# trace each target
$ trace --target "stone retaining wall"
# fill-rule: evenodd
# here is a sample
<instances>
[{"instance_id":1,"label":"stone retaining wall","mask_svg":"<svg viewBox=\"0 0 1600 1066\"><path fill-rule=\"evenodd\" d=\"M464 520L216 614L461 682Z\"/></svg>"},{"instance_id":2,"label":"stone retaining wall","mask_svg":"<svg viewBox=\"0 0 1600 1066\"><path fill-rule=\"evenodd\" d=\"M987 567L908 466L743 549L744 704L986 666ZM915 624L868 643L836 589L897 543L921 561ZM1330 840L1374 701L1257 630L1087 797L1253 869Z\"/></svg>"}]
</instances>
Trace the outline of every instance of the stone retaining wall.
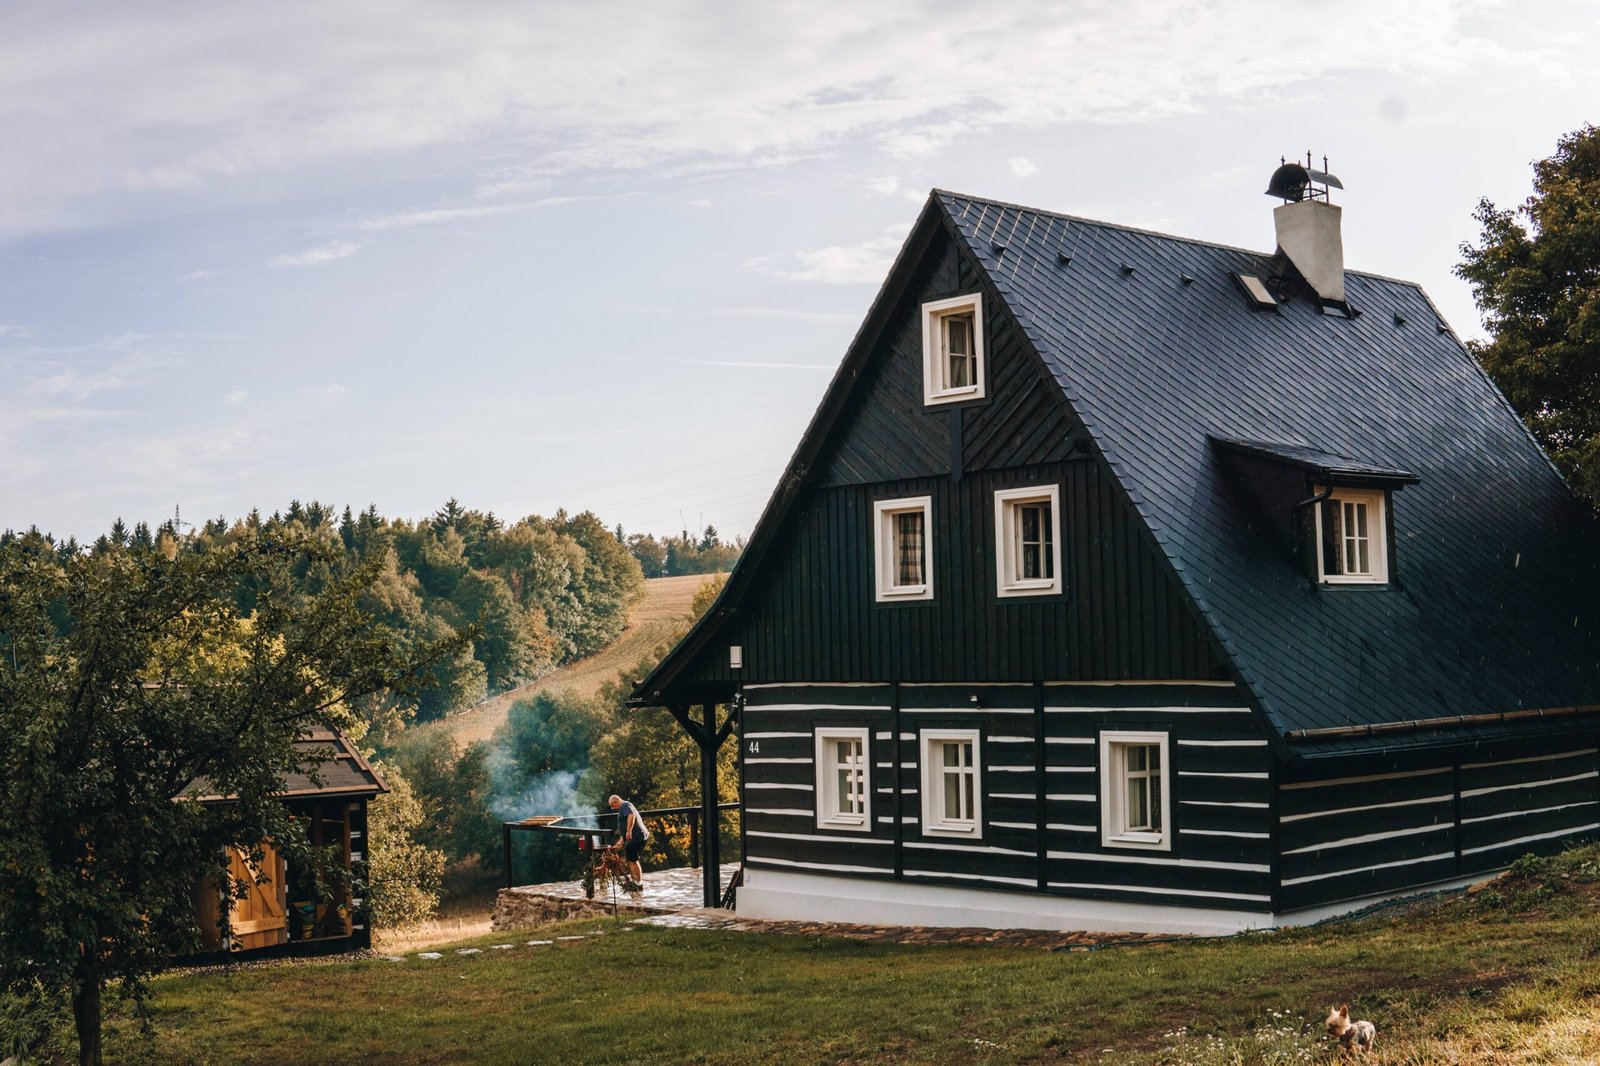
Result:
<instances>
[{"instance_id":1,"label":"stone retaining wall","mask_svg":"<svg viewBox=\"0 0 1600 1066\"><path fill-rule=\"evenodd\" d=\"M540 894L519 889L502 889L497 896L491 920L491 931L528 928L568 920L613 915L613 907L610 899L574 899ZM639 907L619 899L614 912L619 915L636 916L657 913L656 909Z\"/></svg>"}]
</instances>

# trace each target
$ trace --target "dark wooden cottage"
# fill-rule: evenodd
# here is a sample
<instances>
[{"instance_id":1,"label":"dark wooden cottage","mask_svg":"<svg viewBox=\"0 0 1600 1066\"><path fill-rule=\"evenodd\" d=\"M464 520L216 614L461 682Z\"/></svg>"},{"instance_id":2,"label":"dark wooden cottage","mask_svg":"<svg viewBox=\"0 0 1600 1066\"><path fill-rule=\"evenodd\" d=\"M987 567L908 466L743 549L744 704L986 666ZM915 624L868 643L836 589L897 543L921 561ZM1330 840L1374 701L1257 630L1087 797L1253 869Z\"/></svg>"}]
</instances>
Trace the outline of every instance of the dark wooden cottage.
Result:
<instances>
[{"instance_id":1,"label":"dark wooden cottage","mask_svg":"<svg viewBox=\"0 0 1600 1066\"><path fill-rule=\"evenodd\" d=\"M745 871L736 906L756 916L873 922L1210 932L1306 921L1425 886L1457 883L1600 829L1600 536L1586 511L1416 284L1343 269L1338 208L1327 201L1328 176L1290 164L1274 176L1278 249L1264 254L939 191L932 193L718 602L634 694L635 703L669 707L704 740L715 727L694 705L739 706Z\"/></svg>"},{"instance_id":2,"label":"dark wooden cottage","mask_svg":"<svg viewBox=\"0 0 1600 1066\"><path fill-rule=\"evenodd\" d=\"M316 728L295 743L307 770L287 777L281 795L290 812L303 823L307 842L318 849L319 860L338 868L317 870L292 861L270 843L263 846L259 865L237 849L229 848L230 872L236 881L249 886L248 895L231 903L230 937L224 942L219 924L220 897L215 884L206 882L195 889L196 915L201 935L200 952L244 952L317 953L370 947L372 935L364 914L364 900L350 890L367 855L367 802L389 789L349 738L334 728ZM202 794L202 803L226 803L226 796Z\"/></svg>"}]
</instances>

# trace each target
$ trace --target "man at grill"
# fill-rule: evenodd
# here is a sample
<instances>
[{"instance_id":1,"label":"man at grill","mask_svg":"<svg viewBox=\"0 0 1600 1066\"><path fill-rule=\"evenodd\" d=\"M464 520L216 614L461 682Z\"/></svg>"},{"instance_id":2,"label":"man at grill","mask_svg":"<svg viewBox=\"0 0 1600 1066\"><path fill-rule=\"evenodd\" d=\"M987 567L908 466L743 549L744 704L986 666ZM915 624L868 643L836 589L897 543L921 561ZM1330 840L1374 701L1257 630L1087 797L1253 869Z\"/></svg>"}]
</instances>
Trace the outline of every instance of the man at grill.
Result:
<instances>
[{"instance_id":1,"label":"man at grill","mask_svg":"<svg viewBox=\"0 0 1600 1066\"><path fill-rule=\"evenodd\" d=\"M635 806L614 793L609 797L608 804L616 814L617 842L612 845L612 849L623 848L632 881L623 887L628 891L635 892L642 891L642 868L640 862L643 844L649 837L649 832Z\"/></svg>"}]
</instances>

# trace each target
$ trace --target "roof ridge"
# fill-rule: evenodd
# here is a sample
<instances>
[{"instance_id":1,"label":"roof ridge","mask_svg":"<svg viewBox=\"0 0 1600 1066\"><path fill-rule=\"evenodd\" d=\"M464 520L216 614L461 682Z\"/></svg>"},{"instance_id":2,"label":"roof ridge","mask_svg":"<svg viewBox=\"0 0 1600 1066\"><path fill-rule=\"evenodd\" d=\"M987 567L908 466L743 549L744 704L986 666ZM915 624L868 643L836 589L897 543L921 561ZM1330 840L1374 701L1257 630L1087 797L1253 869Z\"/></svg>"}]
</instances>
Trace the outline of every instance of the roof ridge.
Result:
<instances>
[{"instance_id":1,"label":"roof ridge","mask_svg":"<svg viewBox=\"0 0 1600 1066\"><path fill-rule=\"evenodd\" d=\"M1103 228L1219 249L1260 258L1272 258L1277 254L1225 243L1133 226L981 196L972 195L935 187L930 190L930 195L991 205ZM1345 273L1411 287L1423 291L1421 283L1411 280L1369 271L1346 268ZM1445 321L1441 314L1440 321Z\"/></svg>"}]
</instances>

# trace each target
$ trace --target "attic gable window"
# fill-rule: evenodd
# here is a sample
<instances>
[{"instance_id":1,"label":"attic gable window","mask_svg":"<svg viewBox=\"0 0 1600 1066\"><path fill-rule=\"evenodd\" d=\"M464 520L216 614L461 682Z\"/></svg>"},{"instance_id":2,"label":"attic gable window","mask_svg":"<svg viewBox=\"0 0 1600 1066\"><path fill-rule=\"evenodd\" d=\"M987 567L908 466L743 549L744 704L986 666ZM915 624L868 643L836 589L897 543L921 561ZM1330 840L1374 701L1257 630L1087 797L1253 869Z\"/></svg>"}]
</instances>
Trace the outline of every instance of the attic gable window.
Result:
<instances>
[{"instance_id":1,"label":"attic gable window","mask_svg":"<svg viewBox=\"0 0 1600 1066\"><path fill-rule=\"evenodd\" d=\"M929 600L933 597L931 519L932 497L924 497L877 501L874 505L874 554L877 596L879 602Z\"/></svg>"},{"instance_id":2,"label":"attic gable window","mask_svg":"<svg viewBox=\"0 0 1600 1066\"><path fill-rule=\"evenodd\" d=\"M981 295L974 294L922 304L922 327L924 358L924 400L928 406L983 398L985 394L984 336Z\"/></svg>"},{"instance_id":3,"label":"attic gable window","mask_svg":"<svg viewBox=\"0 0 1600 1066\"><path fill-rule=\"evenodd\" d=\"M1002 490L995 492L997 595L1004 597L1053 594L1061 590L1059 486L1051 485Z\"/></svg>"},{"instance_id":4,"label":"attic gable window","mask_svg":"<svg viewBox=\"0 0 1600 1066\"><path fill-rule=\"evenodd\" d=\"M1329 499L1316 508L1316 532L1319 581L1332 584L1381 584L1389 581L1387 551L1387 494L1381 490L1335 489Z\"/></svg>"}]
</instances>

